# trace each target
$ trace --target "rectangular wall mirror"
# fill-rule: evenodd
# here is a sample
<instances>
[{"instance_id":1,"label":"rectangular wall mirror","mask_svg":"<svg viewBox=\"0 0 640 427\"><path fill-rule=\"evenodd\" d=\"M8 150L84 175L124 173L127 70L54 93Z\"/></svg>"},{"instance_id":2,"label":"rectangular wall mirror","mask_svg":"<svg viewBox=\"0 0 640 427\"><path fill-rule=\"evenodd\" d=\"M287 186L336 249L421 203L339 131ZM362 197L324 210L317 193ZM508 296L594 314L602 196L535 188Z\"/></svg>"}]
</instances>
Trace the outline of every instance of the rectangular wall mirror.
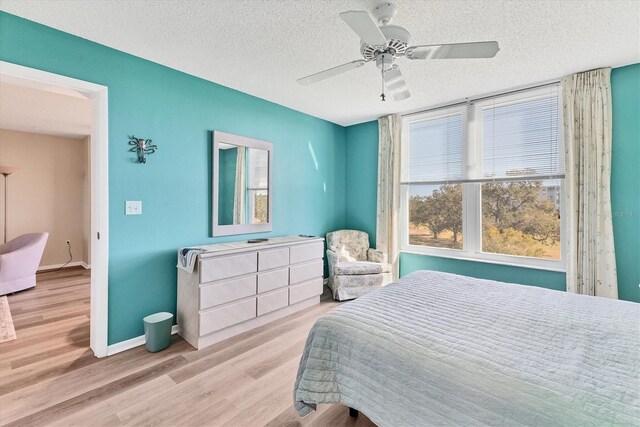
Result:
<instances>
[{"instance_id":1,"label":"rectangular wall mirror","mask_svg":"<svg viewBox=\"0 0 640 427\"><path fill-rule=\"evenodd\" d=\"M272 144L268 142L217 131L213 131L213 207L212 232L213 236L220 236L264 232L272 231L272 181L271 177L272 167Z\"/></svg>"}]
</instances>

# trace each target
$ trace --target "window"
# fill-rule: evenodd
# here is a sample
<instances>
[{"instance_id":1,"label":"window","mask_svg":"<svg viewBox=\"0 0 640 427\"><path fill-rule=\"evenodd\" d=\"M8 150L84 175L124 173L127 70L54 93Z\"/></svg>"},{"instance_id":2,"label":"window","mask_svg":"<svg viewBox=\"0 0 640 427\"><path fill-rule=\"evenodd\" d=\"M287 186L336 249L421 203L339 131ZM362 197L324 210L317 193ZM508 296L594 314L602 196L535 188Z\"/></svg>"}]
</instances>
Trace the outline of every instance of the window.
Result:
<instances>
[{"instance_id":1,"label":"window","mask_svg":"<svg viewBox=\"0 0 640 427\"><path fill-rule=\"evenodd\" d=\"M460 108L436 112L421 119L413 121L409 124L410 134L408 152L409 167L408 178L410 182L423 183L410 186L408 211L409 219L409 243L413 245L458 249L462 249L462 186L458 184L449 185L444 181L457 181L463 178L462 156L463 142L463 128L465 120L465 112ZM423 141L432 141L425 145Z\"/></svg>"},{"instance_id":2,"label":"window","mask_svg":"<svg viewBox=\"0 0 640 427\"><path fill-rule=\"evenodd\" d=\"M560 116L561 112L558 85L551 85L546 87L482 99L431 111L404 119L404 135L402 145L402 204L403 232L401 238L401 250L423 252L437 255L468 258L562 270L561 214L564 171Z\"/></svg>"}]
</instances>

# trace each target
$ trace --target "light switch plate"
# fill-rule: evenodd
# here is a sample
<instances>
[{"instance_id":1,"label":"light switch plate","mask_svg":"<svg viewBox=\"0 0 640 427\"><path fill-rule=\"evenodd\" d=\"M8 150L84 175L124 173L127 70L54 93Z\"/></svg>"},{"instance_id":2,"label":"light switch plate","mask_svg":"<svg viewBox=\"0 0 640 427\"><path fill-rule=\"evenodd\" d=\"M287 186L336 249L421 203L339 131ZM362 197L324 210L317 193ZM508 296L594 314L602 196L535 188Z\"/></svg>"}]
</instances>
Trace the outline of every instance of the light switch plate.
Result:
<instances>
[{"instance_id":1,"label":"light switch plate","mask_svg":"<svg viewBox=\"0 0 640 427\"><path fill-rule=\"evenodd\" d=\"M125 204L125 215L141 215L142 213L142 202L140 201L126 201Z\"/></svg>"}]
</instances>

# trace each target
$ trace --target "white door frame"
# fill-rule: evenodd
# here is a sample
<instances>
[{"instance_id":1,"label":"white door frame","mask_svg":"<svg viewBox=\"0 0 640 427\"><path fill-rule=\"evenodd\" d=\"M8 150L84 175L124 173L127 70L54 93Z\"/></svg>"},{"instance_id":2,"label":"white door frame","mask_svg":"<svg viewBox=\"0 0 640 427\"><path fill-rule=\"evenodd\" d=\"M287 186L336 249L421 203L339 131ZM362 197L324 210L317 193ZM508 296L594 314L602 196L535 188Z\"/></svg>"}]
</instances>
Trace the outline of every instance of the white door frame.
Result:
<instances>
[{"instance_id":1,"label":"white door frame","mask_svg":"<svg viewBox=\"0 0 640 427\"><path fill-rule=\"evenodd\" d=\"M25 86L34 87L44 84L76 90L86 96L92 103L91 154L91 265L90 324L90 346L97 357L107 357L108 335L108 242L109 238L108 169L108 88L104 86L15 64L0 60L0 78Z\"/></svg>"}]
</instances>

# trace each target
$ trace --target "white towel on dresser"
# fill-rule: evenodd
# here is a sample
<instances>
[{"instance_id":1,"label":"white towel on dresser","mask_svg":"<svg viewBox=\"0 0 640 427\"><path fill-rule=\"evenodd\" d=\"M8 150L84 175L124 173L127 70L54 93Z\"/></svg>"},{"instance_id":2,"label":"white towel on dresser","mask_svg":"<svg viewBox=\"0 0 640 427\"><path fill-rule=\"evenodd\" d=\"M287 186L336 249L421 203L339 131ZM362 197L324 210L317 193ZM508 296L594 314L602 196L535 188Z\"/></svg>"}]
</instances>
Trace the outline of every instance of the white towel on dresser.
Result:
<instances>
[{"instance_id":1,"label":"white towel on dresser","mask_svg":"<svg viewBox=\"0 0 640 427\"><path fill-rule=\"evenodd\" d=\"M181 248L178 253L178 260L177 267L189 273L192 273L194 268L197 255L205 251L204 249L196 248Z\"/></svg>"}]
</instances>

